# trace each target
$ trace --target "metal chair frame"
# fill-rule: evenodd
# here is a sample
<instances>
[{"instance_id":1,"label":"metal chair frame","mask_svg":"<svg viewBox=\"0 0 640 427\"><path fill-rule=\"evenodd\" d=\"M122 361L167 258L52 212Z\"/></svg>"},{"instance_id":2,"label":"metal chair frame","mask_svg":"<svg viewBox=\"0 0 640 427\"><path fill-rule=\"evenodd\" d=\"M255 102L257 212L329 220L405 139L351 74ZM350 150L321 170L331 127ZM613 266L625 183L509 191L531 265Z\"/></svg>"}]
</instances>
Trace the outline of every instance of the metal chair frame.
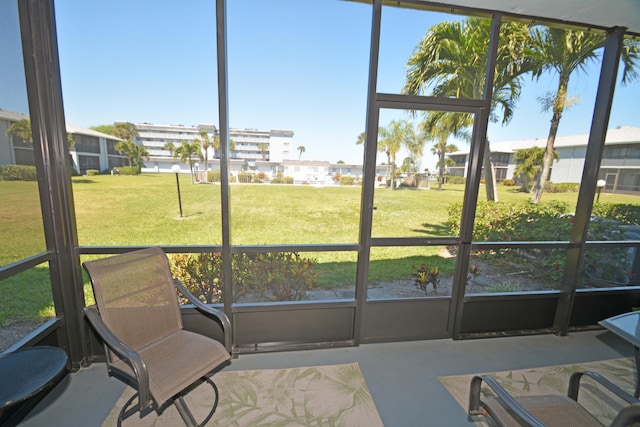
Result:
<instances>
[{"instance_id":1,"label":"metal chair frame","mask_svg":"<svg viewBox=\"0 0 640 427\"><path fill-rule=\"evenodd\" d=\"M498 426L506 426L498 418L492 407L483 402L480 395L483 382L488 386L506 411L519 426L534 427L553 427L553 424L546 425L529 412L521 403L504 389L495 378L485 375L472 377L470 388L469 415L476 416L480 415L491 418ZM584 371L571 374L567 395L575 405L579 405L578 398L581 379L586 376L591 378L598 384L630 405L621 410L613 421L610 427L625 427L640 420L640 401L598 373L590 371Z\"/></svg>"},{"instance_id":2,"label":"metal chair frame","mask_svg":"<svg viewBox=\"0 0 640 427\"><path fill-rule=\"evenodd\" d=\"M145 415L154 410L158 411L173 403L187 426L202 426L208 422L213 415L217 407L219 399L219 392L214 382L207 376L200 377L200 381L205 382L211 386L214 392L214 402L210 411L203 421L199 425L188 406L184 400L184 396L193 388L194 382L176 394L170 399L163 402L156 401L151 392L149 384L149 370L140 353L124 343L109 327L102 318L97 304L84 308L84 314L91 325L103 341L107 360L108 373L136 389L136 393L128 399L118 416L118 427L123 420L138 412ZM216 371L231 359L232 347L230 322L226 314L205 304L189 291L178 281L173 279L171 285L177 290L204 315L215 318L221 324L224 334L224 347L228 353L225 361L217 365ZM164 257L163 268L168 269L166 254L158 247L135 252L147 251L150 257ZM84 262L84 267L89 273L94 291L98 285L91 276L92 264L99 261ZM131 372L114 366L112 355L126 363ZM178 306L177 295L174 303ZM121 257L128 254L115 255ZM137 399L138 404L132 406Z\"/></svg>"}]
</instances>

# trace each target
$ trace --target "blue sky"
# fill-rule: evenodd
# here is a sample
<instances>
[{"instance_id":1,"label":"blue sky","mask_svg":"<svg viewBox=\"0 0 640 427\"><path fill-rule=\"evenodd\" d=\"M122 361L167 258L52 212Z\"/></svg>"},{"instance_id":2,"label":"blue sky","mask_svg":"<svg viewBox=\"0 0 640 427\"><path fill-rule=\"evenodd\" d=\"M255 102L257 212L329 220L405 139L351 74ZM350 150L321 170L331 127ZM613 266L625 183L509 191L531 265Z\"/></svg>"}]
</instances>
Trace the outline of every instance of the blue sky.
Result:
<instances>
[{"instance_id":1,"label":"blue sky","mask_svg":"<svg viewBox=\"0 0 640 427\"><path fill-rule=\"evenodd\" d=\"M304 159L362 163L362 147L354 144L365 125L371 18L371 6L343 1L291 0L233 0L228 2L229 96L230 126L240 128L289 129L295 132L295 146L305 145ZM184 2L137 0L133 2L121 0L101 1L56 0L56 9L66 121L83 126L111 123L120 120L161 124L181 124L218 123L216 55L215 50L215 13L213 1L195 0ZM398 93L404 81L406 59L429 27L441 20L461 19L450 15L385 8L383 14L378 91ZM2 68L3 83L0 87L0 108L26 112L26 106L14 1L0 2L0 52L6 60ZM545 92L555 90L556 79L547 76L535 84L528 80L510 126L490 125L489 138L494 141L547 137L550 113L541 113L536 97ZM588 133L599 69L597 64L589 68L587 76L573 76L570 92L583 98L581 103L565 113L560 126L559 135ZM640 86L636 84L617 90L610 126L625 125L640 126L636 105ZM396 118L406 118L403 112L384 111L381 115L381 126ZM422 165L433 170L435 161L427 145ZM379 155L378 163L387 160Z\"/></svg>"}]
</instances>

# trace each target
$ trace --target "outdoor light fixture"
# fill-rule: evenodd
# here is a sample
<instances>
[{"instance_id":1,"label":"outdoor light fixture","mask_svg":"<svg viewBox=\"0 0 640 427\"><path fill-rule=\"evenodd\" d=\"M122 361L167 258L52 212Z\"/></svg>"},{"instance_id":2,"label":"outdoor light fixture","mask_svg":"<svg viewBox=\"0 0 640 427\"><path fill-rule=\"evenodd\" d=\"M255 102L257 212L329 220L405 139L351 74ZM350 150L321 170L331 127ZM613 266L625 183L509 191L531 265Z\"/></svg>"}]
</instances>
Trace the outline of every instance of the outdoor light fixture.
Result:
<instances>
[{"instance_id":1,"label":"outdoor light fixture","mask_svg":"<svg viewBox=\"0 0 640 427\"><path fill-rule=\"evenodd\" d=\"M183 216L182 211L181 196L180 191L179 174L181 169L179 165L173 165L171 169L175 174L176 176L177 190L178 194L179 210L179 217L182 218Z\"/></svg>"},{"instance_id":2,"label":"outdoor light fixture","mask_svg":"<svg viewBox=\"0 0 640 427\"><path fill-rule=\"evenodd\" d=\"M597 197L596 202L599 202L600 196L602 190L605 186L606 185L606 181L602 179L601 179L596 182L597 191Z\"/></svg>"}]
</instances>

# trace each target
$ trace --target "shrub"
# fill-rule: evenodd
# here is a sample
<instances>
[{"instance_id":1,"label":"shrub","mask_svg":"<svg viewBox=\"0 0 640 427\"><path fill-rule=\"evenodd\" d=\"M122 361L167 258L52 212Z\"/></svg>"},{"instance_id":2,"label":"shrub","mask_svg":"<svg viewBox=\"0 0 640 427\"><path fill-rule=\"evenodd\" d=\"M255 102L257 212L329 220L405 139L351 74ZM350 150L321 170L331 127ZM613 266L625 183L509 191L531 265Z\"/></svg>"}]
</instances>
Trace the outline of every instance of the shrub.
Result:
<instances>
[{"instance_id":1,"label":"shrub","mask_svg":"<svg viewBox=\"0 0 640 427\"><path fill-rule=\"evenodd\" d=\"M343 175L344 176L340 176L339 181L340 185L345 186L349 185L353 185L355 181L355 177L346 175L347 176Z\"/></svg>"},{"instance_id":2,"label":"shrub","mask_svg":"<svg viewBox=\"0 0 640 427\"><path fill-rule=\"evenodd\" d=\"M547 181L545 183L544 192L551 193L575 192L577 192L579 188L579 183L554 183Z\"/></svg>"},{"instance_id":3,"label":"shrub","mask_svg":"<svg viewBox=\"0 0 640 427\"><path fill-rule=\"evenodd\" d=\"M220 182L221 180L221 174L219 170L211 170L207 172L207 176L208 182Z\"/></svg>"},{"instance_id":4,"label":"shrub","mask_svg":"<svg viewBox=\"0 0 640 427\"><path fill-rule=\"evenodd\" d=\"M0 165L0 176L2 180L11 181L37 181L37 174L35 166L21 165Z\"/></svg>"},{"instance_id":5,"label":"shrub","mask_svg":"<svg viewBox=\"0 0 640 427\"><path fill-rule=\"evenodd\" d=\"M122 175L137 175L141 172L139 167L137 166L122 166L118 168L118 173Z\"/></svg>"},{"instance_id":6,"label":"shrub","mask_svg":"<svg viewBox=\"0 0 640 427\"><path fill-rule=\"evenodd\" d=\"M502 185L505 186L515 186L515 180L511 179L506 179L502 181Z\"/></svg>"},{"instance_id":7,"label":"shrub","mask_svg":"<svg viewBox=\"0 0 640 427\"><path fill-rule=\"evenodd\" d=\"M318 260L303 257L295 252L280 252L278 253L260 253L236 254L232 255L233 299L236 303L244 295L252 295L260 301L294 301L301 300L306 296L306 292L314 288L318 284L314 267ZM222 301L223 284L222 275L222 258L220 253L202 253L198 254L170 254L170 263L173 276L178 279L193 293L206 303L217 303Z\"/></svg>"},{"instance_id":8,"label":"shrub","mask_svg":"<svg viewBox=\"0 0 640 427\"><path fill-rule=\"evenodd\" d=\"M598 202L593 205L592 214L601 217L619 221L623 224L633 224L637 225L640 224L640 206L629 204L619 204Z\"/></svg>"},{"instance_id":9,"label":"shrub","mask_svg":"<svg viewBox=\"0 0 640 427\"><path fill-rule=\"evenodd\" d=\"M251 183L253 179L253 175L251 173L245 172L241 172L237 174L237 179L239 183Z\"/></svg>"},{"instance_id":10,"label":"shrub","mask_svg":"<svg viewBox=\"0 0 640 427\"><path fill-rule=\"evenodd\" d=\"M173 276L182 282L187 289L206 303L217 303L222 301L222 268L221 255L218 253L200 253L198 254L174 254L170 255L170 263ZM185 303L188 301L181 301Z\"/></svg>"},{"instance_id":11,"label":"shrub","mask_svg":"<svg viewBox=\"0 0 640 427\"><path fill-rule=\"evenodd\" d=\"M262 182L267 179L267 175L266 173L261 171L262 172L258 172L256 176L259 182Z\"/></svg>"},{"instance_id":12,"label":"shrub","mask_svg":"<svg viewBox=\"0 0 640 427\"><path fill-rule=\"evenodd\" d=\"M273 184L293 184L294 180L293 177L287 176L280 176L280 175L270 181Z\"/></svg>"},{"instance_id":13,"label":"shrub","mask_svg":"<svg viewBox=\"0 0 640 427\"><path fill-rule=\"evenodd\" d=\"M464 184L465 182L465 178L460 176L447 176L445 182L449 184Z\"/></svg>"},{"instance_id":14,"label":"shrub","mask_svg":"<svg viewBox=\"0 0 640 427\"><path fill-rule=\"evenodd\" d=\"M305 258L294 252L280 252L276 253L266 253L254 254L252 274L248 279L251 284L250 288L258 291L261 300L274 301L296 301L301 300L306 296L306 292L313 289L317 284L316 274L313 267L318 261L314 259Z\"/></svg>"},{"instance_id":15,"label":"shrub","mask_svg":"<svg viewBox=\"0 0 640 427\"><path fill-rule=\"evenodd\" d=\"M100 174L100 171L95 169L90 169L86 170L86 175L89 176L95 176Z\"/></svg>"},{"instance_id":16,"label":"shrub","mask_svg":"<svg viewBox=\"0 0 640 427\"><path fill-rule=\"evenodd\" d=\"M527 202L518 205L483 202L478 204L472 240L501 242L508 241L544 241L565 240L569 237L574 220L572 215L568 213L568 203L552 201L545 203L535 204ZM580 278L580 286L601 286L600 283L609 284L624 284L630 268L631 259L627 248L590 249L585 251L582 264L582 274ZM518 248L480 253L480 257L490 256L497 262L507 262L519 265L526 265L542 279L557 283L563 277L566 249L549 249ZM630 221L635 221L638 208L628 208L622 207L618 210L613 206L606 206L599 213L604 217L597 217L590 222L588 240L595 241L625 240L625 228L620 226L620 218ZM453 236L459 234L461 203L449 205L447 224ZM610 215L615 218L608 219L604 215Z\"/></svg>"},{"instance_id":17,"label":"shrub","mask_svg":"<svg viewBox=\"0 0 640 427\"><path fill-rule=\"evenodd\" d=\"M571 225L570 221L565 215L569 210L568 203L554 201L536 204L528 201L521 204L514 204L499 202L482 202L478 203L474 228L473 239L477 241L503 241L516 240L520 241L557 240L559 235L568 235ZM449 206L447 224L453 236L459 234L462 204L456 203ZM530 225L536 223L536 228Z\"/></svg>"}]
</instances>

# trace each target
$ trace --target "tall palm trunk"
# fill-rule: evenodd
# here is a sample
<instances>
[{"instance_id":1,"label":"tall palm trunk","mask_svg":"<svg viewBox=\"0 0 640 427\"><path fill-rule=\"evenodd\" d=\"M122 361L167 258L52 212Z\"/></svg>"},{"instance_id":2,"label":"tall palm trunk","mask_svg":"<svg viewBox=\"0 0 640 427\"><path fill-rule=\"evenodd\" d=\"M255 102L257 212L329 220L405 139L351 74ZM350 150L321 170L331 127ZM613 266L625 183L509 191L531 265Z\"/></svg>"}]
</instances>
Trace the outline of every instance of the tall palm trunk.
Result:
<instances>
[{"instance_id":1,"label":"tall palm trunk","mask_svg":"<svg viewBox=\"0 0 640 427\"><path fill-rule=\"evenodd\" d=\"M488 201L498 202L498 196L496 190L496 184L497 186L494 170L493 164L491 161L491 153L488 140L487 140L484 154L483 159L483 166L485 178L485 185L487 202Z\"/></svg>"},{"instance_id":2,"label":"tall palm trunk","mask_svg":"<svg viewBox=\"0 0 640 427\"><path fill-rule=\"evenodd\" d=\"M442 189L443 182L444 178L444 170L445 154L444 150L442 150L438 152L439 157L439 161L438 182L438 190L441 191Z\"/></svg>"},{"instance_id":3,"label":"tall palm trunk","mask_svg":"<svg viewBox=\"0 0 640 427\"><path fill-rule=\"evenodd\" d=\"M568 83L569 79L569 75L561 75L559 79L559 84L557 94L553 104L553 113L543 161L542 169L532 189L532 201L537 204L541 200L545 185L550 175L551 168L554 158L554 146L559 124L566 104Z\"/></svg>"},{"instance_id":4,"label":"tall palm trunk","mask_svg":"<svg viewBox=\"0 0 640 427\"><path fill-rule=\"evenodd\" d=\"M391 156L389 151L388 150L386 151L387 157L387 172L390 176L390 184L392 190L394 187L394 177L395 171L391 161Z\"/></svg>"},{"instance_id":5,"label":"tall palm trunk","mask_svg":"<svg viewBox=\"0 0 640 427\"><path fill-rule=\"evenodd\" d=\"M395 180L395 157L394 155L391 159L390 164L391 162L391 189L394 190L396 189Z\"/></svg>"}]
</instances>

